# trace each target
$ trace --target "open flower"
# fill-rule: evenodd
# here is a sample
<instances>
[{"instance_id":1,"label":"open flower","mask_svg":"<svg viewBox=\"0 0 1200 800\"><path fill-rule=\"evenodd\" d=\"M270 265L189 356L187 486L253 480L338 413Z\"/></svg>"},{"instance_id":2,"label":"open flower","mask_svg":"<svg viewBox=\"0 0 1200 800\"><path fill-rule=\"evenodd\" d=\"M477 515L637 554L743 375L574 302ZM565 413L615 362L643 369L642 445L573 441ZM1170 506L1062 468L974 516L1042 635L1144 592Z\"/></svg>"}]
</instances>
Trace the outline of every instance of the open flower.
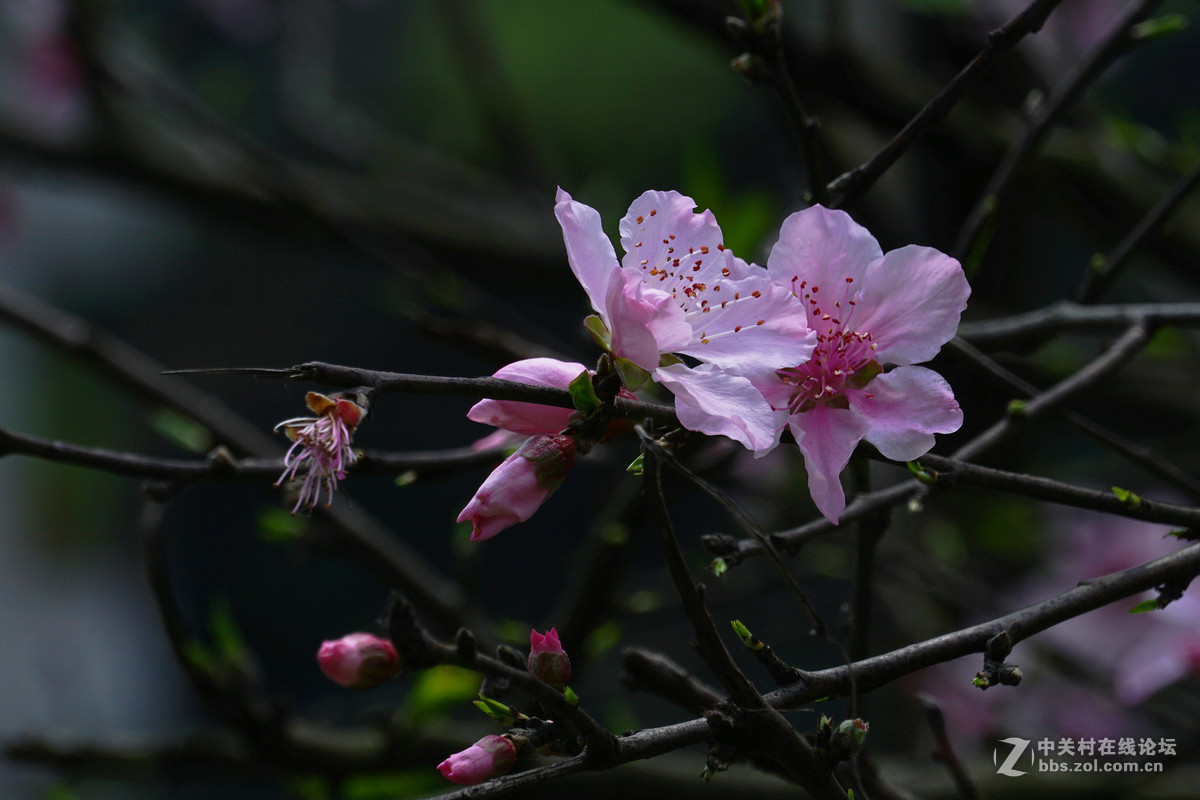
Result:
<instances>
[{"instance_id":1,"label":"open flower","mask_svg":"<svg viewBox=\"0 0 1200 800\"><path fill-rule=\"evenodd\" d=\"M511 768L516 759L517 748L510 737L499 735L487 735L468 748L450 756L438 765L438 769L447 780L460 785L474 785L494 777L506 774Z\"/></svg>"},{"instance_id":2,"label":"open flower","mask_svg":"<svg viewBox=\"0 0 1200 800\"><path fill-rule=\"evenodd\" d=\"M695 213L695 201L676 192L647 191L632 203L619 227L624 256L619 262L612 244L604 234L598 212L558 190L555 212L562 228L570 265L598 314L600 325L593 327L615 357L644 370L676 396L676 413L685 428L729 437L754 450L770 446L774 436L774 415L748 377L806 361L816 342L800 306L788 287L772 282L764 269L735 257L724 245L722 233L711 211ZM672 355L681 354L701 363L691 367Z\"/></svg>"},{"instance_id":3,"label":"open flower","mask_svg":"<svg viewBox=\"0 0 1200 800\"><path fill-rule=\"evenodd\" d=\"M363 407L347 399L335 399L310 391L306 397L308 408L318 416L294 418L284 421L275 426L275 431L281 428L294 443L285 455L284 462L285 468L276 485L296 478L299 471L306 470L292 514L305 505L312 507L318 503L322 487L327 490L330 505L339 480L345 478L347 468L357 460L351 446L353 433L366 412Z\"/></svg>"},{"instance_id":4,"label":"open flower","mask_svg":"<svg viewBox=\"0 0 1200 800\"><path fill-rule=\"evenodd\" d=\"M479 488L469 503L456 518L458 522L471 521L473 529L471 539L476 541L490 538L511 525L528 520L540 506L563 482L576 457L576 443L572 436L539 434L529 437L522 446L495 469Z\"/></svg>"},{"instance_id":5,"label":"open flower","mask_svg":"<svg viewBox=\"0 0 1200 800\"><path fill-rule=\"evenodd\" d=\"M947 382L935 372L913 364L931 359L955 333L970 290L958 261L932 248L908 246L884 254L875 239L845 213L816 206L788 216L766 266L772 277L803 301L809 325L817 331L817 344L812 356L754 381L778 415L777 435L786 423L804 455L812 499L825 517L835 524L846 504L839 477L859 441L866 439L888 458L907 462L926 453L934 444L934 433L950 433L961 427L962 413Z\"/></svg>"}]
</instances>

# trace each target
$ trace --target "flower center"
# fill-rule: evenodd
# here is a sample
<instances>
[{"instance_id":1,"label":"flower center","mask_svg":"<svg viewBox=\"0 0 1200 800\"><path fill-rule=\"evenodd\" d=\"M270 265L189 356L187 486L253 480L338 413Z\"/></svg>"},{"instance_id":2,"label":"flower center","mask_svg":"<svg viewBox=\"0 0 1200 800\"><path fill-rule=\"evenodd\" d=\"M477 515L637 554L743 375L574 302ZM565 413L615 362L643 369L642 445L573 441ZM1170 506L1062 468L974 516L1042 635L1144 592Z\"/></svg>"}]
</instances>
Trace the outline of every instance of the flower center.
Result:
<instances>
[{"instance_id":1,"label":"flower center","mask_svg":"<svg viewBox=\"0 0 1200 800\"><path fill-rule=\"evenodd\" d=\"M844 409L849 406L848 389L861 389L883 370L875 359L876 346L870 333L851 329L849 324L854 312L855 301L848 292L854 278L845 278L846 296L823 310L819 286L810 286L796 276L792 280L793 293L803 300L807 308L810 326L817 332L817 344L809 361L795 367L777 370L776 375L787 384L795 387L789 398L788 409L790 413L808 412L820 404Z\"/></svg>"}]
</instances>

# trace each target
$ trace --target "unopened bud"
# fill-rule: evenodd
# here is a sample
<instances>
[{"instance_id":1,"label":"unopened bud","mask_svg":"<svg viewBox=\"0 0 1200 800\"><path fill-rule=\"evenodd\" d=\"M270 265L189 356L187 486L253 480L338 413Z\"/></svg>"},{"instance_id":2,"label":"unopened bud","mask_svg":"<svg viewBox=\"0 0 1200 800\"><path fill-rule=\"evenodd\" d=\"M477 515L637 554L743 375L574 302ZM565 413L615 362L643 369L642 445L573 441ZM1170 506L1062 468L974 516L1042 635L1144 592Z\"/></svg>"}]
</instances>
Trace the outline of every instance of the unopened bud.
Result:
<instances>
[{"instance_id":1,"label":"unopened bud","mask_svg":"<svg viewBox=\"0 0 1200 800\"><path fill-rule=\"evenodd\" d=\"M448 757L437 768L446 779L454 783L464 785L473 785L507 773L516 759L517 747L509 737L498 735L487 735L468 748Z\"/></svg>"},{"instance_id":2,"label":"unopened bud","mask_svg":"<svg viewBox=\"0 0 1200 800\"><path fill-rule=\"evenodd\" d=\"M394 676L399 670L401 663L397 652L390 641L368 633L353 633L338 639L323 642L317 654L317 660L321 669L330 680L347 688L360 689L373 688Z\"/></svg>"},{"instance_id":3,"label":"unopened bud","mask_svg":"<svg viewBox=\"0 0 1200 800\"><path fill-rule=\"evenodd\" d=\"M562 647L556 629L552 627L546 634L540 634L535 630L531 631L531 648L527 664L529 672L550 686L565 687L571 676L571 665L569 657Z\"/></svg>"}]
</instances>

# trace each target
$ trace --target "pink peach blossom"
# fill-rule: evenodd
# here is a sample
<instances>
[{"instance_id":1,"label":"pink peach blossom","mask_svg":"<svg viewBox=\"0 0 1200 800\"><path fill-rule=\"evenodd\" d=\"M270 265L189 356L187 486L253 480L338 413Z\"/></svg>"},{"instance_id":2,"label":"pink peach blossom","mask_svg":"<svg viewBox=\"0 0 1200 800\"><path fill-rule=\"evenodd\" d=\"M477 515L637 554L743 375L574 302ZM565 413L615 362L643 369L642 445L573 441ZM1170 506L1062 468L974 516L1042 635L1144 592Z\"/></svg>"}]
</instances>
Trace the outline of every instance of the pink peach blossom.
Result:
<instances>
[{"instance_id":1,"label":"pink peach blossom","mask_svg":"<svg viewBox=\"0 0 1200 800\"><path fill-rule=\"evenodd\" d=\"M809 325L817 331L817 344L812 356L754 381L777 414L776 440L755 453L764 454L773 448L784 425L789 427L804 456L812 498L823 515L836 524L846 502L839 478L858 442L865 439L889 459L908 461L925 454L934 444L934 433L950 433L961 427L962 413L947 382L935 372L913 364L931 359L954 334L970 291L959 262L929 247L907 246L884 254L875 239L845 213L816 206L787 217L767 264L771 277L803 301Z\"/></svg>"},{"instance_id":2,"label":"pink peach blossom","mask_svg":"<svg viewBox=\"0 0 1200 800\"><path fill-rule=\"evenodd\" d=\"M619 225L624 257L619 261L603 230L599 213L559 189L554 213L562 226L569 264L598 314L606 344L614 356L636 364L675 395L677 416L687 429L731 437L752 450L769 446L774 434L773 413L748 377L806 361L816 339L807 325L800 304L787 287L773 283L764 269L735 257L723 244L723 236L712 212L695 213L695 201L676 192L648 191L636 199ZM674 356L679 353L701 363L694 368Z\"/></svg>"}]
</instances>

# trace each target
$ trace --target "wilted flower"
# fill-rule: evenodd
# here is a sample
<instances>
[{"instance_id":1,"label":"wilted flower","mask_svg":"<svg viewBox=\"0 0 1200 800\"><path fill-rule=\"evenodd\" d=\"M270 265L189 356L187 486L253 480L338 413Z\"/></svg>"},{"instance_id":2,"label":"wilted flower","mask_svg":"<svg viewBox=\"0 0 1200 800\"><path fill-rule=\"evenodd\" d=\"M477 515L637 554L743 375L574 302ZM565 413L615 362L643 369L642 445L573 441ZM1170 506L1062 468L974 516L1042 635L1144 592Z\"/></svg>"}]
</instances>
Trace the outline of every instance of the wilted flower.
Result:
<instances>
[{"instance_id":1,"label":"wilted flower","mask_svg":"<svg viewBox=\"0 0 1200 800\"><path fill-rule=\"evenodd\" d=\"M531 631L531 648L527 663L529 672L551 686L562 687L569 682L571 674L571 665L569 657L562 647L556 629L552 627L543 635L535 630Z\"/></svg>"},{"instance_id":2,"label":"wilted flower","mask_svg":"<svg viewBox=\"0 0 1200 800\"><path fill-rule=\"evenodd\" d=\"M322 487L327 490L330 505L339 480L346 478L346 469L356 461L356 456L351 447L352 434L367 411L363 407L347 399L335 399L310 391L306 396L307 406L317 416L288 419L275 426L275 431L281 428L294 443L285 455L284 462L285 468L276 485L295 478L300 470L306 470L292 514L305 505L312 507L318 503Z\"/></svg>"},{"instance_id":3,"label":"wilted flower","mask_svg":"<svg viewBox=\"0 0 1200 800\"><path fill-rule=\"evenodd\" d=\"M487 735L468 748L450 756L438 765L438 769L445 778L456 784L473 785L507 773L516 760L517 748L509 737L498 735Z\"/></svg>"},{"instance_id":4,"label":"wilted flower","mask_svg":"<svg viewBox=\"0 0 1200 800\"><path fill-rule=\"evenodd\" d=\"M560 486L576 458L576 444L573 436L555 435L533 435L489 475L468 504L457 517L458 522L471 521L473 528L471 540L481 540L490 538L511 525L529 519L551 493Z\"/></svg>"},{"instance_id":5,"label":"wilted flower","mask_svg":"<svg viewBox=\"0 0 1200 800\"><path fill-rule=\"evenodd\" d=\"M647 191L634 201L619 226L625 256L619 263L596 210L574 200L560 188L554 210L562 228L570 265L600 317L590 329L600 337L622 368L635 365L676 395L676 414L685 428L729 437L754 450L769 447L774 433L773 414L748 378L807 360L816 340L789 288L773 283L762 267L745 263L725 248L720 228L711 212L695 213L695 201L676 192ZM701 363L690 367L673 354L683 354Z\"/></svg>"},{"instance_id":6,"label":"wilted flower","mask_svg":"<svg viewBox=\"0 0 1200 800\"><path fill-rule=\"evenodd\" d=\"M336 640L329 640L322 643L317 655L317 661L323 673L332 681L347 688L362 689L375 687L394 676L400 668L400 659L393 645L389 640L367 633L353 633Z\"/></svg>"},{"instance_id":7,"label":"wilted flower","mask_svg":"<svg viewBox=\"0 0 1200 800\"><path fill-rule=\"evenodd\" d=\"M754 381L777 414L776 440L784 425L789 427L804 456L812 498L823 515L835 524L846 503L839 476L860 440L866 439L887 458L908 462L926 453L934 445L934 433L952 433L962 425L962 412L944 378L929 369L910 365L931 359L955 333L970 290L959 262L930 247L908 246L884 254L875 239L845 213L816 206L788 216L766 266L773 278L803 301L809 324L818 334L813 356ZM763 454L775 446L774 442L755 454Z\"/></svg>"}]
</instances>

